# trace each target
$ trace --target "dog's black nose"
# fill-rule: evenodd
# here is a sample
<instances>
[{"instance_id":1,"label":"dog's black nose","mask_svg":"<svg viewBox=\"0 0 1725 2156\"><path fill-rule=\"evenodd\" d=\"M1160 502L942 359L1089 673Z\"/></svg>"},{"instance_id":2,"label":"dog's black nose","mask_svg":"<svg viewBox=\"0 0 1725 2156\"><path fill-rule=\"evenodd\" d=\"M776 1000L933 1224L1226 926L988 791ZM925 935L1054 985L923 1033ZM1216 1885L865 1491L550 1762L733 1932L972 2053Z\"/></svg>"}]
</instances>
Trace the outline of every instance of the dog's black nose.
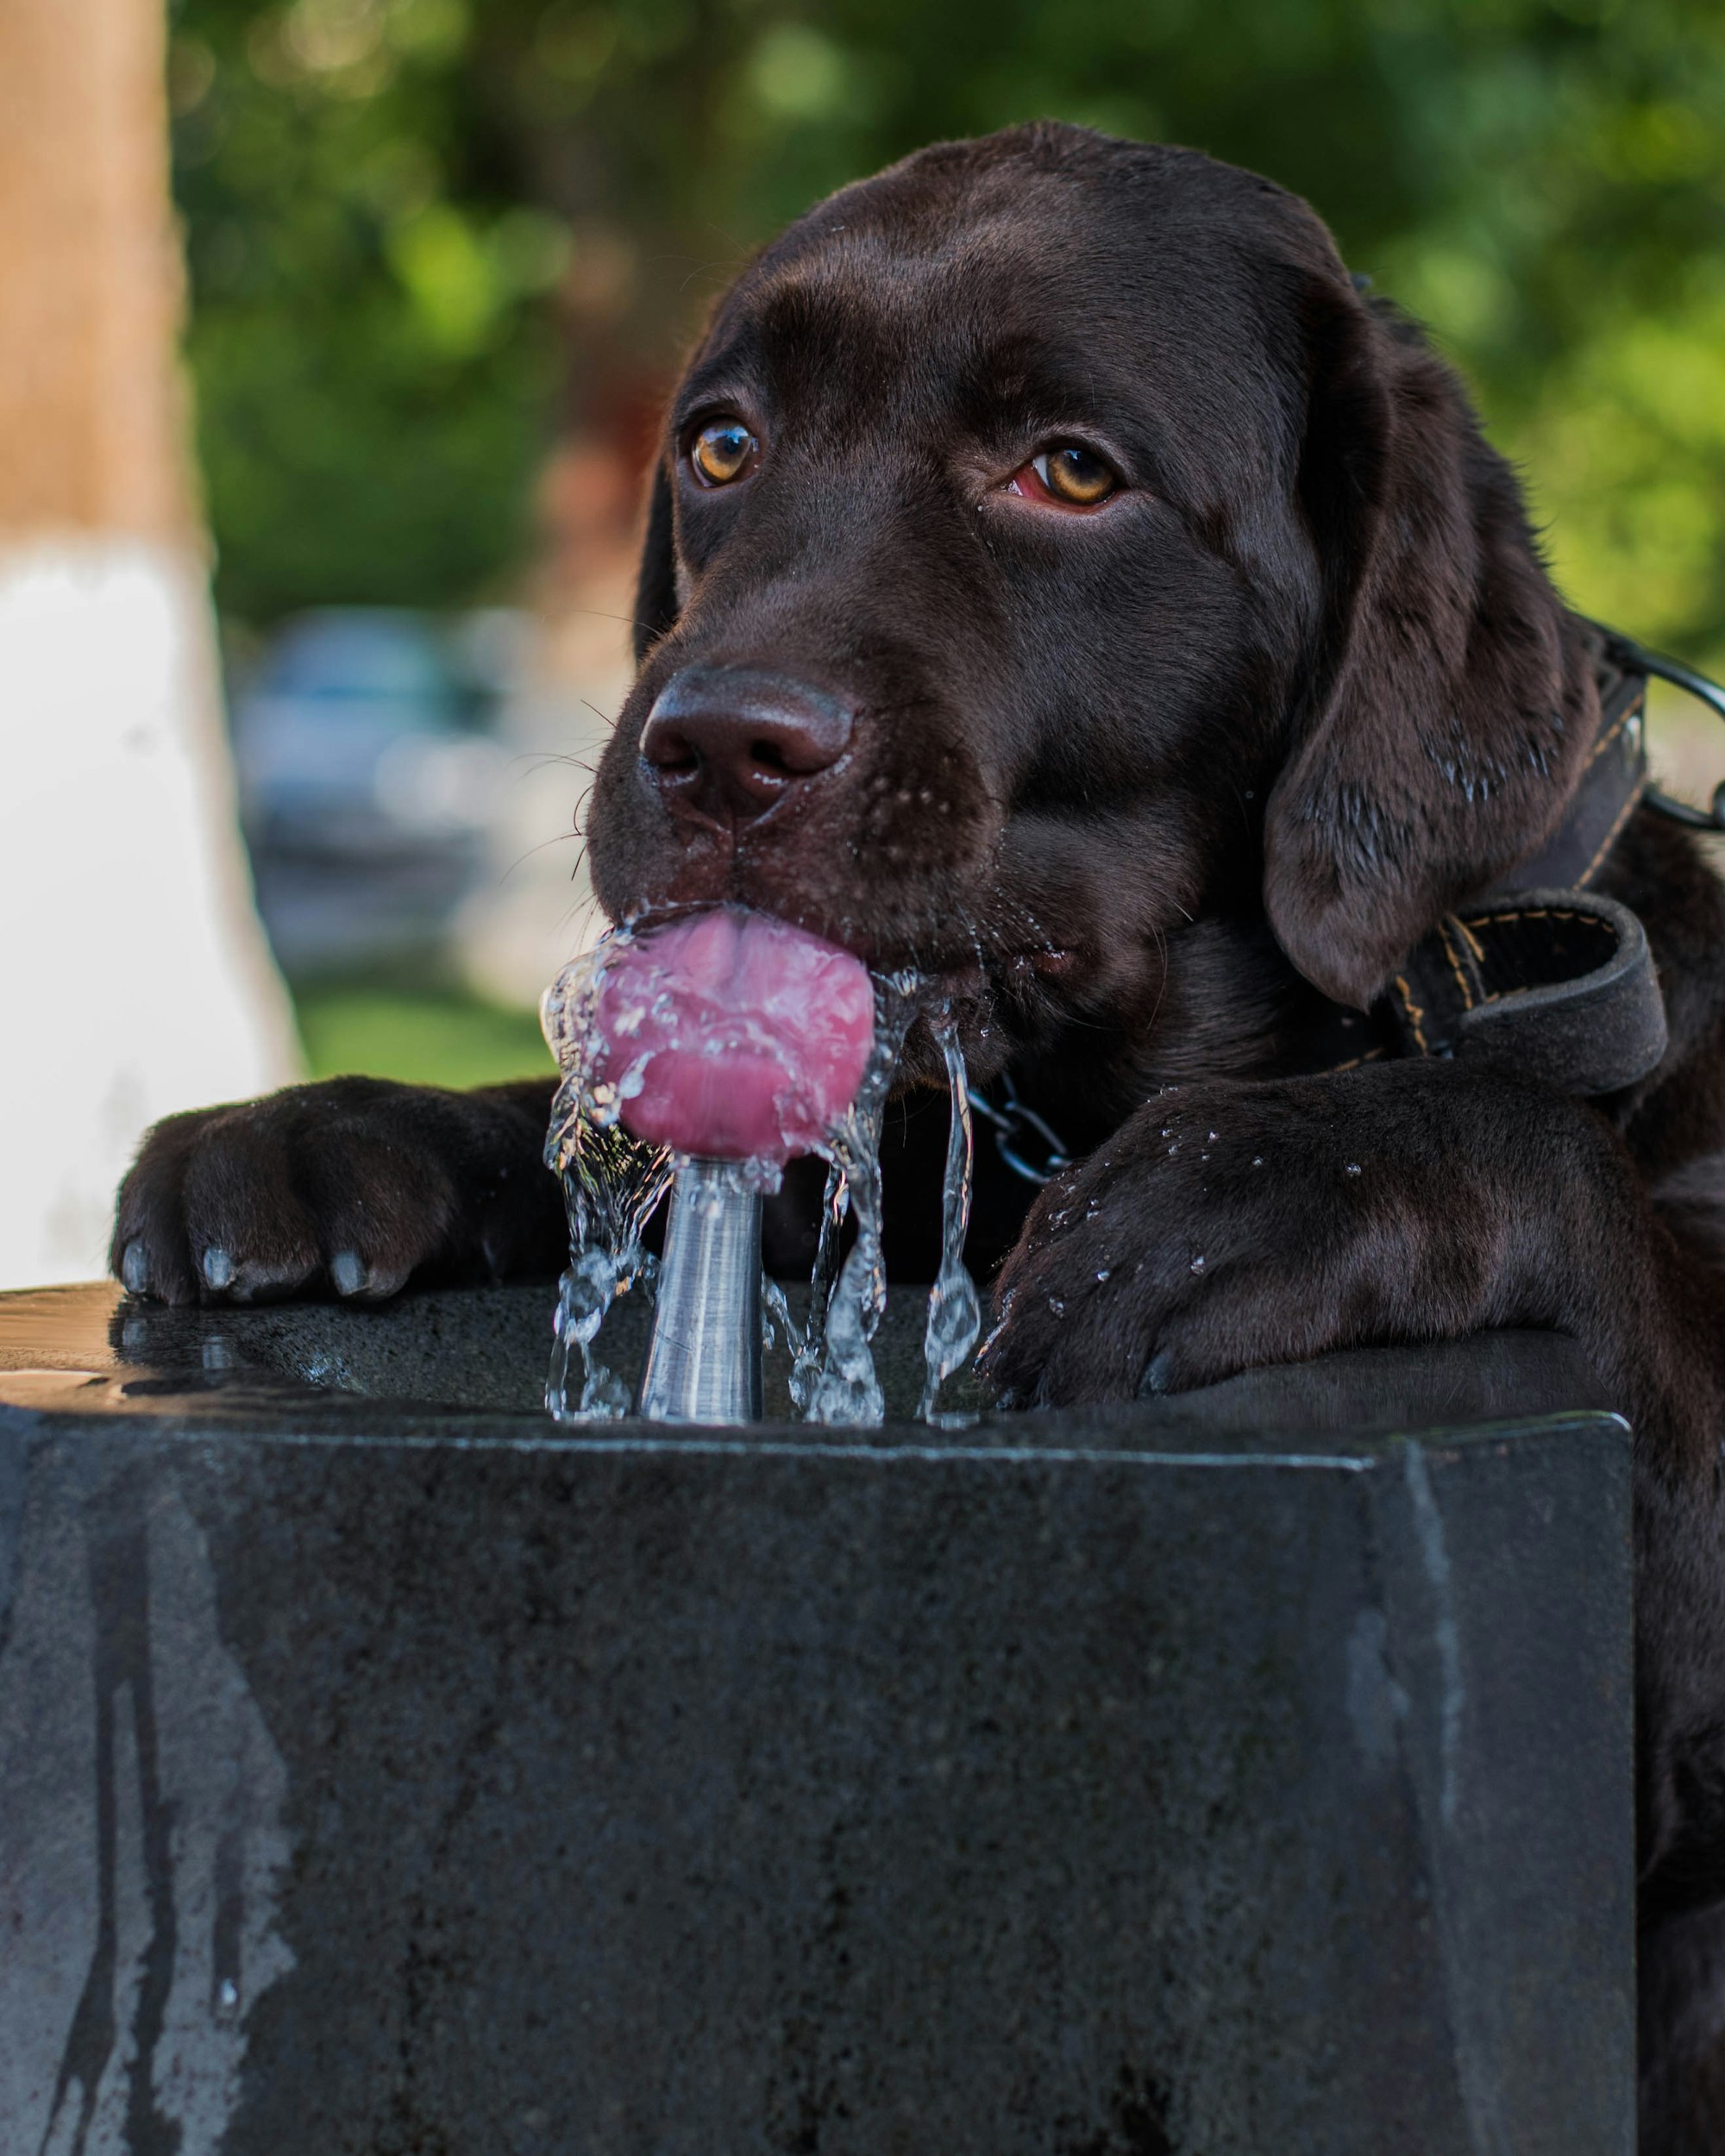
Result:
<instances>
[{"instance_id":1,"label":"dog's black nose","mask_svg":"<svg viewBox=\"0 0 1725 2156\"><path fill-rule=\"evenodd\" d=\"M756 818L804 783L837 763L849 747L855 724L854 710L837 699L791 678L761 669L693 666L676 674L656 698L643 733L640 751L651 779L671 804L737 822Z\"/></svg>"}]
</instances>

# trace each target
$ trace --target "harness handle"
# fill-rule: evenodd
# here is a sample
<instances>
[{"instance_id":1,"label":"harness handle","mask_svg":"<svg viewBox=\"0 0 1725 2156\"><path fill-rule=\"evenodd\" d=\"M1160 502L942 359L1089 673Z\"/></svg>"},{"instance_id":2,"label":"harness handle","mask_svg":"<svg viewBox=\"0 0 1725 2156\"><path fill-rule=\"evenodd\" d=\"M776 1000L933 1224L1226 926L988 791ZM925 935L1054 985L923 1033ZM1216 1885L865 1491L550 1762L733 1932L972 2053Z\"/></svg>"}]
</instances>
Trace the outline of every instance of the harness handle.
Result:
<instances>
[{"instance_id":1,"label":"harness handle","mask_svg":"<svg viewBox=\"0 0 1725 2156\"><path fill-rule=\"evenodd\" d=\"M1617 632L1612 632L1617 644L1635 670L1670 683L1710 707L1722 719L1725 719L1725 688L1683 662L1649 649ZM1690 828L1725 832L1725 780L1715 787L1709 809L1699 809L1649 784L1643 797L1648 805L1669 818Z\"/></svg>"}]
</instances>

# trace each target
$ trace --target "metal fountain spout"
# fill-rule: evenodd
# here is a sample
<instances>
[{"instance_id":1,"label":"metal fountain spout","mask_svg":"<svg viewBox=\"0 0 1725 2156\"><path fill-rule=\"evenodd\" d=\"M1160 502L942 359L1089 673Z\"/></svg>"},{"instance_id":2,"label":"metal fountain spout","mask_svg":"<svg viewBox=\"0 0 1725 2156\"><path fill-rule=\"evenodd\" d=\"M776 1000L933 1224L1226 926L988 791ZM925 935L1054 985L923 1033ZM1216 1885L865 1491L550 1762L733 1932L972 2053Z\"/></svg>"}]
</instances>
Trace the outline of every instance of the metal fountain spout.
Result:
<instances>
[{"instance_id":1,"label":"metal fountain spout","mask_svg":"<svg viewBox=\"0 0 1725 2156\"><path fill-rule=\"evenodd\" d=\"M676 1175L658 1287L655 1321L637 1405L641 1416L657 1420L710 1425L743 1424L760 1420L762 1413L762 1194L746 1188L731 1163L699 1158L686 1161Z\"/></svg>"}]
</instances>

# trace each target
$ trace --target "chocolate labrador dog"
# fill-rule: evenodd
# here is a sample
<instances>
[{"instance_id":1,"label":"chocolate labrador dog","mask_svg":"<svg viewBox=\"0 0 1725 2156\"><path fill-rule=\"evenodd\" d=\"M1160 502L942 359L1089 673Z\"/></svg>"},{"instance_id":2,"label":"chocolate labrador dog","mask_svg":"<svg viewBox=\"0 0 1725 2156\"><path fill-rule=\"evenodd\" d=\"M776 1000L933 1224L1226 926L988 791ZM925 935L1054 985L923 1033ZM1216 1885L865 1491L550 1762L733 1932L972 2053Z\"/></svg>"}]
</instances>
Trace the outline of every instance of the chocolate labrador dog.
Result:
<instances>
[{"instance_id":1,"label":"chocolate labrador dog","mask_svg":"<svg viewBox=\"0 0 1725 2156\"><path fill-rule=\"evenodd\" d=\"M1317 216L1275 185L1198 155L1044 124L927 151L820 205L757 258L717 309L676 393L653 484L637 606L638 676L600 767L589 831L596 890L613 919L731 901L789 918L881 967L917 966L954 999L974 1078L1011 1081L1087 1156L1026 1209L1006 1176L982 1189L972 1258L1001 1263L985 1372L1020 1404L1130 1397L1358 1344L1434 1340L1498 1325L1555 1327L1582 1341L1638 1434L1645 2151L1725 2148L1725 1561L1719 1491L1725 1376L1725 900L1689 839L1643 809L1620 820L1596 881L1644 921L1665 995L1670 1045L1648 1077L1590 1104L1512 1070L1385 1053L1363 1017L1354 1056L1328 1047L1443 915L1535 854L1565 816L1601 724L1590 648L1547 580L1512 472L1484 443L1461 386L1413 329L1356 289ZM550 1081L456 1095L349 1078L169 1120L149 1136L120 1196L113 1262L129 1289L178 1301L323 1292L376 1299L417 1279L555 1271L565 1249L559 1195L540 1163ZM943 1116L907 1118L887 1187L911 1194L888 1241L898 1270L928 1278ZM912 1036L906 1087L938 1076L932 1043ZM786 1263L804 1227L787 1213L775 1229Z\"/></svg>"}]
</instances>

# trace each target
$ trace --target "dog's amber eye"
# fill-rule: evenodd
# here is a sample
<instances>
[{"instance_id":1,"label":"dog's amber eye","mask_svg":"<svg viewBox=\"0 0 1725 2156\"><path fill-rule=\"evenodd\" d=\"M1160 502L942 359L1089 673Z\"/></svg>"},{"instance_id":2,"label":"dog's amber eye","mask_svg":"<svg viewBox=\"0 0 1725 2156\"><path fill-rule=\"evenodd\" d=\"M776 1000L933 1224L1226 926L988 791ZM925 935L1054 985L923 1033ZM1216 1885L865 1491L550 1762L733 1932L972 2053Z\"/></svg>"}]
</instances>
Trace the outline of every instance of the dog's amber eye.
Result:
<instances>
[{"instance_id":1,"label":"dog's amber eye","mask_svg":"<svg viewBox=\"0 0 1725 2156\"><path fill-rule=\"evenodd\" d=\"M746 424L737 418L724 418L706 424L695 437L689 454L698 479L708 486L723 486L738 479L751 469L759 454L759 442Z\"/></svg>"},{"instance_id":2,"label":"dog's amber eye","mask_svg":"<svg viewBox=\"0 0 1725 2156\"><path fill-rule=\"evenodd\" d=\"M1049 494L1057 500L1075 506L1089 507L1102 502L1117 489L1115 475L1102 461L1088 449L1067 443L1044 452L1032 460L1032 467Z\"/></svg>"}]
</instances>

